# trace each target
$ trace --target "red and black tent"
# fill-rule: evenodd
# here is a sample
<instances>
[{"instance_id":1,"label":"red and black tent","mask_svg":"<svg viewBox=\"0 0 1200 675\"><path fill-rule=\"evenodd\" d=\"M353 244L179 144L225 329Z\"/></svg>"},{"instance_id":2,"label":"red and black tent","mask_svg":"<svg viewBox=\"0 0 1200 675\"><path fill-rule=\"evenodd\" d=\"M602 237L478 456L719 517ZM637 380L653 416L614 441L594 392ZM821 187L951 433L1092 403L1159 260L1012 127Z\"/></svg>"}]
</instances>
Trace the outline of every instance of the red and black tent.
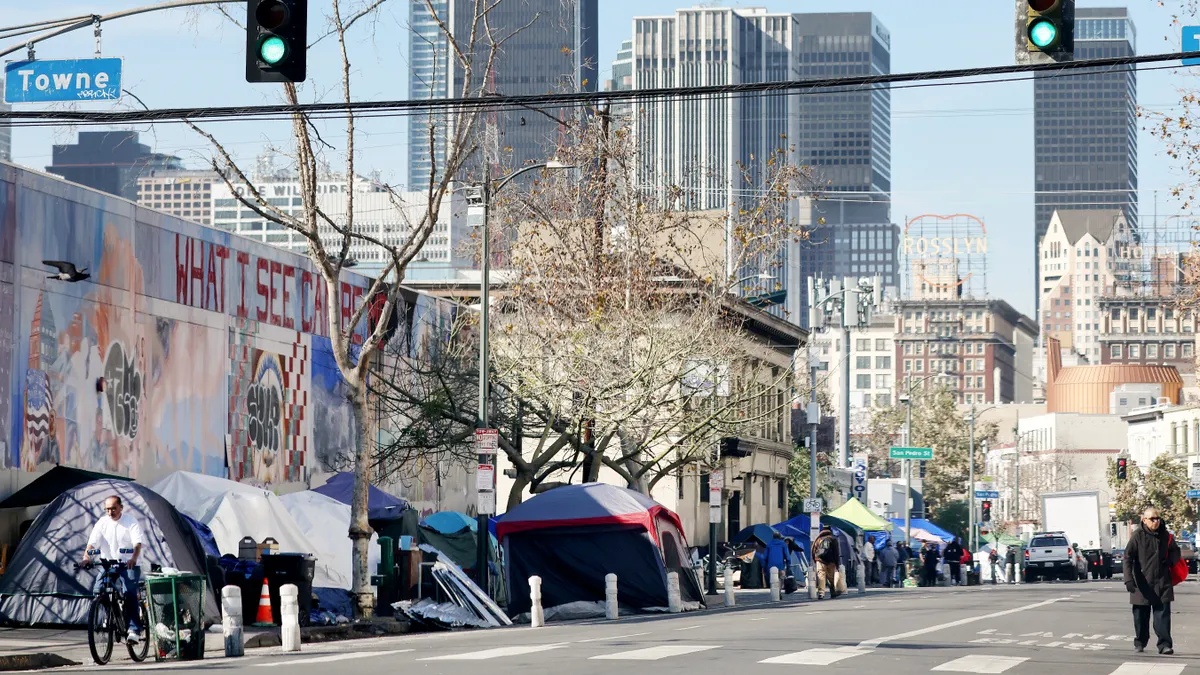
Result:
<instances>
[{"instance_id":1,"label":"red and black tent","mask_svg":"<svg viewBox=\"0 0 1200 675\"><path fill-rule=\"evenodd\" d=\"M652 499L634 491L606 484L591 483L560 487L535 496L505 514L497 524L497 534L505 554L510 616L530 611L528 578L535 575L542 578L542 596L547 618L584 616L603 612L606 575L612 573L618 576L618 601L622 608L645 611L667 611L667 572L678 572L684 609L702 607L703 597L693 569L688 565L687 544L678 515Z\"/></svg>"}]
</instances>

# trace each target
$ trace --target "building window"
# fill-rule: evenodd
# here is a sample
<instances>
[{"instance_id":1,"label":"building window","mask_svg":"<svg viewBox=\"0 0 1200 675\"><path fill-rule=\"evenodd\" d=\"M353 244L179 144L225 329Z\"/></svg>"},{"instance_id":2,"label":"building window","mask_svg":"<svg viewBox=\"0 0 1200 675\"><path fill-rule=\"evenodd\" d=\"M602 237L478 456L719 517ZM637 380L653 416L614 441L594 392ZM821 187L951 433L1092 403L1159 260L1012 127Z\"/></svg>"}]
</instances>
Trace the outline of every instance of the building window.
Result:
<instances>
[{"instance_id":1,"label":"building window","mask_svg":"<svg viewBox=\"0 0 1200 675\"><path fill-rule=\"evenodd\" d=\"M875 365L876 369L891 369L891 356L877 356L875 359Z\"/></svg>"},{"instance_id":2,"label":"building window","mask_svg":"<svg viewBox=\"0 0 1200 675\"><path fill-rule=\"evenodd\" d=\"M856 351L871 351L871 343L870 339L857 339L855 347Z\"/></svg>"},{"instance_id":3,"label":"building window","mask_svg":"<svg viewBox=\"0 0 1200 675\"><path fill-rule=\"evenodd\" d=\"M912 365L913 361L910 359L906 359L904 362L904 372L912 372Z\"/></svg>"},{"instance_id":4,"label":"building window","mask_svg":"<svg viewBox=\"0 0 1200 675\"><path fill-rule=\"evenodd\" d=\"M1176 356L1176 345L1172 344L1164 345L1164 358L1170 359L1174 359Z\"/></svg>"},{"instance_id":5,"label":"building window","mask_svg":"<svg viewBox=\"0 0 1200 675\"><path fill-rule=\"evenodd\" d=\"M1158 357L1158 345L1154 344L1149 344L1151 345L1146 345L1146 357L1152 359Z\"/></svg>"},{"instance_id":6,"label":"building window","mask_svg":"<svg viewBox=\"0 0 1200 675\"><path fill-rule=\"evenodd\" d=\"M868 374L861 374L856 376L856 388L862 390L871 388L871 376Z\"/></svg>"},{"instance_id":7,"label":"building window","mask_svg":"<svg viewBox=\"0 0 1200 675\"><path fill-rule=\"evenodd\" d=\"M1193 344L1189 343L1184 343L1181 347L1181 354L1183 358L1189 358L1193 357L1194 348Z\"/></svg>"},{"instance_id":8,"label":"building window","mask_svg":"<svg viewBox=\"0 0 1200 675\"><path fill-rule=\"evenodd\" d=\"M777 507L784 510L786 507L786 496L787 492L786 485L786 479L780 479L777 484Z\"/></svg>"},{"instance_id":9,"label":"building window","mask_svg":"<svg viewBox=\"0 0 1200 675\"><path fill-rule=\"evenodd\" d=\"M876 402L879 406L884 407L889 407L891 404L891 394L889 393L876 394Z\"/></svg>"},{"instance_id":10,"label":"building window","mask_svg":"<svg viewBox=\"0 0 1200 675\"><path fill-rule=\"evenodd\" d=\"M1140 345L1136 344L1130 344L1129 347L1129 359L1136 359L1140 358L1141 351L1140 349Z\"/></svg>"},{"instance_id":11,"label":"building window","mask_svg":"<svg viewBox=\"0 0 1200 675\"><path fill-rule=\"evenodd\" d=\"M884 374L878 374L875 376L876 382L876 389L886 389L890 387L890 375Z\"/></svg>"},{"instance_id":12,"label":"building window","mask_svg":"<svg viewBox=\"0 0 1200 675\"><path fill-rule=\"evenodd\" d=\"M924 360L917 360L916 363L916 372L924 372Z\"/></svg>"},{"instance_id":13,"label":"building window","mask_svg":"<svg viewBox=\"0 0 1200 675\"><path fill-rule=\"evenodd\" d=\"M976 368L977 372L985 372L984 359L976 359Z\"/></svg>"},{"instance_id":14,"label":"building window","mask_svg":"<svg viewBox=\"0 0 1200 675\"><path fill-rule=\"evenodd\" d=\"M912 344L910 343L905 343L904 346L904 354L907 355L911 355L912 353Z\"/></svg>"},{"instance_id":15,"label":"building window","mask_svg":"<svg viewBox=\"0 0 1200 675\"><path fill-rule=\"evenodd\" d=\"M1110 347L1110 355L1112 359L1122 359L1122 344L1112 344Z\"/></svg>"},{"instance_id":16,"label":"building window","mask_svg":"<svg viewBox=\"0 0 1200 675\"><path fill-rule=\"evenodd\" d=\"M867 356L857 356L856 358L855 365L856 369L871 369L871 357Z\"/></svg>"},{"instance_id":17,"label":"building window","mask_svg":"<svg viewBox=\"0 0 1200 675\"><path fill-rule=\"evenodd\" d=\"M887 338L877 338L875 342L875 347L876 351L888 351Z\"/></svg>"}]
</instances>

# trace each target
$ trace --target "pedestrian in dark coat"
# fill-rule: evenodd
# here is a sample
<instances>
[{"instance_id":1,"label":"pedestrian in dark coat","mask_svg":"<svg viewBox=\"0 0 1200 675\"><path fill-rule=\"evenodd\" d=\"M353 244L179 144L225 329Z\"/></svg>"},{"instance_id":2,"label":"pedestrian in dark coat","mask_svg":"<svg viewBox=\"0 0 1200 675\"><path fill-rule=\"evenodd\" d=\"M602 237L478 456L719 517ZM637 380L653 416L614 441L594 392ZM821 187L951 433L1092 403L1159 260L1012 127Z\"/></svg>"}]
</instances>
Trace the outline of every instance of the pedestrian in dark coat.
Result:
<instances>
[{"instance_id":1,"label":"pedestrian in dark coat","mask_svg":"<svg viewBox=\"0 0 1200 675\"><path fill-rule=\"evenodd\" d=\"M1126 546L1123 569L1126 588L1129 592L1134 619L1135 637L1134 641L1135 651L1142 652L1148 643L1151 618L1157 639L1157 647L1160 654L1173 654L1170 608L1175 596L1169 567L1181 559L1181 549L1172 539L1156 508L1150 507L1144 511L1140 528L1134 532Z\"/></svg>"}]
</instances>

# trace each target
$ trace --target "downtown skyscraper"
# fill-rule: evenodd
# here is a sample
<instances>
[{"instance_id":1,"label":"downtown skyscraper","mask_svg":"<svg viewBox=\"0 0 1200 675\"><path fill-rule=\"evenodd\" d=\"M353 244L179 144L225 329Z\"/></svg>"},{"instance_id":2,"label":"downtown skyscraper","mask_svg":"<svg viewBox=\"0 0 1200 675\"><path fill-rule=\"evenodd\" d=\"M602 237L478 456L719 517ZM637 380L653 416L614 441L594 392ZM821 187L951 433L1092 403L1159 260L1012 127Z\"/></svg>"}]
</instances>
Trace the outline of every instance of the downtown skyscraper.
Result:
<instances>
[{"instance_id":1,"label":"downtown skyscraper","mask_svg":"<svg viewBox=\"0 0 1200 675\"><path fill-rule=\"evenodd\" d=\"M488 11L489 28L498 36L513 36L505 42L490 72L475 72L473 78L485 78L487 91L502 95L528 95L597 90L596 64L598 56L597 0L507 0ZM488 112L480 119L481 149L486 155L471 164L479 168L484 161L506 168L519 167L533 160L544 160L552 151L563 126L552 115L533 110L518 109ZM414 99L460 98L464 73L445 36L423 0L410 0L411 41L410 46L410 96ZM409 190L427 190L434 161L440 169L446 152L445 137L446 119L415 114L409 118ZM476 0L432 0L433 9L451 30L461 48L467 48L473 28L484 36L483 20L475 21ZM478 37L474 64L481 68L490 47L485 37ZM432 120L435 130L431 150L430 127Z\"/></svg>"},{"instance_id":2,"label":"downtown skyscraper","mask_svg":"<svg viewBox=\"0 0 1200 675\"><path fill-rule=\"evenodd\" d=\"M887 89L850 91L827 89L796 94L682 98L662 103L637 103L631 119L640 154L639 178L649 191L665 194L680 187L687 207L699 210L727 210L762 188L762 160L783 149L791 162L813 168L823 195L799 207L798 222L812 224L811 240L792 246L777 281L785 287L788 318L802 325L807 322L806 276L881 275L886 285L897 285L898 228L890 222L890 93ZM872 13L799 14L770 12L761 8L697 7L677 10L672 16L634 18L632 54L613 63L614 74L632 58L632 86L614 80L614 89L703 86L890 73L890 35Z\"/></svg>"},{"instance_id":3,"label":"downtown skyscraper","mask_svg":"<svg viewBox=\"0 0 1200 675\"><path fill-rule=\"evenodd\" d=\"M1110 208L1120 209L1133 232L1138 231L1136 73L1132 66L1075 71L1064 76L1058 73L1039 73L1034 81L1035 175L1035 239L1031 248L1037 269L1037 251L1055 210L1092 210ZM1074 59L1134 56L1137 52L1134 25L1125 8L1080 8L1076 9L1074 36Z\"/></svg>"}]
</instances>

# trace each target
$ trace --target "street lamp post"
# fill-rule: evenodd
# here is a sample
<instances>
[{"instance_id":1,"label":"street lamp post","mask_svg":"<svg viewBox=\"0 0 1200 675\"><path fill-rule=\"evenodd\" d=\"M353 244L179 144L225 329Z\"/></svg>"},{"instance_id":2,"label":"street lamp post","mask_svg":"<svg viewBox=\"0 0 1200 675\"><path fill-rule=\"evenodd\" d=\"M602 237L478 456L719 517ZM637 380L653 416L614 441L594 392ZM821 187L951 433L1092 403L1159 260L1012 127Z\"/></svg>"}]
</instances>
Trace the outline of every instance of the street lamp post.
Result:
<instances>
[{"instance_id":1,"label":"street lamp post","mask_svg":"<svg viewBox=\"0 0 1200 675\"><path fill-rule=\"evenodd\" d=\"M489 222L492 197L518 176L536 170L558 170L571 169L576 167L552 160L546 162L523 167L494 182L486 169L483 183L472 187L477 190L476 203L482 207L481 233L482 237L480 295L479 378L477 425L479 429L489 429L489 343L490 235ZM481 590L488 592L489 582L487 559L489 539L488 521L489 509L479 508L477 514L477 576ZM486 463L492 458L481 454L478 458L480 464ZM495 475L493 470L493 494L495 489Z\"/></svg>"},{"instance_id":2,"label":"street lamp post","mask_svg":"<svg viewBox=\"0 0 1200 675\"><path fill-rule=\"evenodd\" d=\"M978 537L976 533L975 510L975 426L978 415L993 409L995 405L981 411L977 411L973 403L969 419L970 425L968 502L969 506L969 532L968 543L971 548L972 556L978 548Z\"/></svg>"}]
</instances>

